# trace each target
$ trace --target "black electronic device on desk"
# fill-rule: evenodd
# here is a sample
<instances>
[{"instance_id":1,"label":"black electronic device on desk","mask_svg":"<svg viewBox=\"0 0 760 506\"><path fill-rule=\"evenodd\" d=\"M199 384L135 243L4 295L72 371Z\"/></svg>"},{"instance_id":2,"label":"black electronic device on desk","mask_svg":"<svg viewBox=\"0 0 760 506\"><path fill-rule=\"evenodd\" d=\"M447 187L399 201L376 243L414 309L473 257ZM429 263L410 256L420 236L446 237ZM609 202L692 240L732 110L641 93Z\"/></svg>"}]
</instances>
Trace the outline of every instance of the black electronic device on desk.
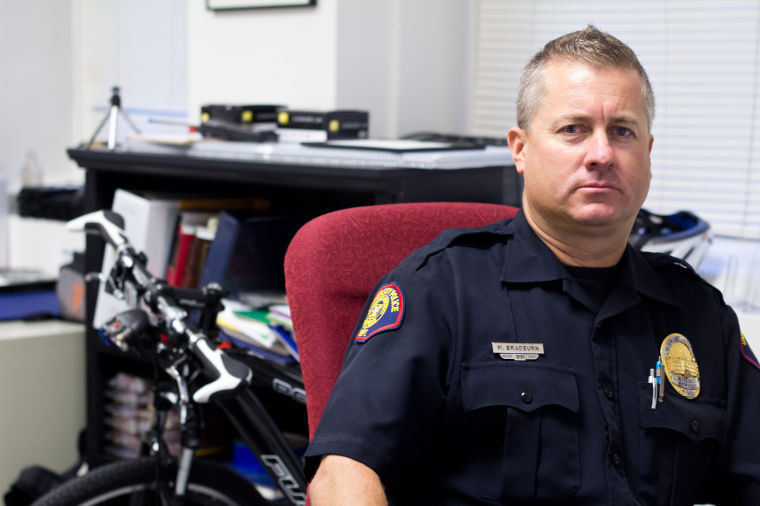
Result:
<instances>
[{"instance_id":1,"label":"black electronic device on desk","mask_svg":"<svg viewBox=\"0 0 760 506\"><path fill-rule=\"evenodd\" d=\"M247 127L252 131L273 130L277 127L277 117L279 112L285 109L283 105L267 105L263 104L243 105L221 104L209 104L201 106L201 122L204 123L210 120L224 121L224 122Z\"/></svg>"},{"instance_id":2,"label":"black electronic device on desk","mask_svg":"<svg viewBox=\"0 0 760 506\"><path fill-rule=\"evenodd\" d=\"M277 141L276 127L278 113L283 110L285 106L277 105L258 104L246 105L218 104L201 105L201 122L197 129L205 138L212 138L236 141L261 142L272 142Z\"/></svg>"},{"instance_id":3,"label":"black electronic device on desk","mask_svg":"<svg viewBox=\"0 0 760 506\"><path fill-rule=\"evenodd\" d=\"M277 134L274 129L268 130L255 131L243 126L222 120L208 119L200 124L196 129L202 134L204 138L214 138L223 140L255 142L272 142L277 141Z\"/></svg>"},{"instance_id":4,"label":"black electronic device on desk","mask_svg":"<svg viewBox=\"0 0 760 506\"><path fill-rule=\"evenodd\" d=\"M369 137L369 115L368 111L353 110L314 111L300 110L283 110L278 113L277 120L278 137L281 142L320 142L338 139L362 139Z\"/></svg>"},{"instance_id":5,"label":"black electronic device on desk","mask_svg":"<svg viewBox=\"0 0 760 506\"><path fill-rule=\"evenodd\" d=\"M479 146L483 147L488 146L497 146L506 147L508 146L506 137L480 136L453 134L449 134L427 131L417 132L404 135L401 139L415 140L429 142L435 142L448 143L453 147L470 147Z\"/></svg>"}]
</instances>

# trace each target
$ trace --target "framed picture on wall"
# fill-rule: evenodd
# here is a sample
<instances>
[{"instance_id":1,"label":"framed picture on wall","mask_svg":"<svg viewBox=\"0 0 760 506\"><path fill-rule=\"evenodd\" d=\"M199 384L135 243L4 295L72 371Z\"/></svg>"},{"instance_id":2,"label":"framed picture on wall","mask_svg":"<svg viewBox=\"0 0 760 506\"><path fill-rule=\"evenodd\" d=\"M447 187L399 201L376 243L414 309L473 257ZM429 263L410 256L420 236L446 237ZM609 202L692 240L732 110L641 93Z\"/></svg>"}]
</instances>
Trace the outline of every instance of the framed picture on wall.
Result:
<instances>
[{"instance_id":1,"label":"framed picture on wall","mask_svg":"<svg viewBox=\"0 0 760 506\"><path fill-rule=\"evenodd\" d=\"M315 6L318 0L206 0L206 5L208 10L234 10L249 9L268 8L291 7L302 7Z\"/></svg>"}]
</instances>

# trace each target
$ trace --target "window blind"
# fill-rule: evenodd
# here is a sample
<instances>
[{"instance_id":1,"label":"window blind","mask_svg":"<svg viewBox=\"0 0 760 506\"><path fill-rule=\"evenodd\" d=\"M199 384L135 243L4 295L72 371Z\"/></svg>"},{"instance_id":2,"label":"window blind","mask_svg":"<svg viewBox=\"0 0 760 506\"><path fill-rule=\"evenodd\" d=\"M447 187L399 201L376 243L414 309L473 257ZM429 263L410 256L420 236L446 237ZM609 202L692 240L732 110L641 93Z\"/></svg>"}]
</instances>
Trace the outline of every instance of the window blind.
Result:
<instances>
[{"instance_id":1,"label":"window blind","mask_svg":"<svg viewBox=\"0 0 760 506\"><path fill-rule=\"evenodd\" d=\"M717 234L760 240L760 115L758 111L760 89L758 59L760 39L760 2L737 0L705 1L664 1L614 2L590 0L569 3L551 0L520 1L477 0L474 8L475 28L472 81L469 109L469 130L476 135L504 136L511 125L516 124L514 106L519 77L525 63L545 42L562 34L582 28L591 23L617 37L632 47L647 70L655 92L657 109L652 133L655 138L652 156L653 178L649 196L644 206L653 212L668 213L683 209L691 210L710 222Z\"/></svg>"}]
</instances>

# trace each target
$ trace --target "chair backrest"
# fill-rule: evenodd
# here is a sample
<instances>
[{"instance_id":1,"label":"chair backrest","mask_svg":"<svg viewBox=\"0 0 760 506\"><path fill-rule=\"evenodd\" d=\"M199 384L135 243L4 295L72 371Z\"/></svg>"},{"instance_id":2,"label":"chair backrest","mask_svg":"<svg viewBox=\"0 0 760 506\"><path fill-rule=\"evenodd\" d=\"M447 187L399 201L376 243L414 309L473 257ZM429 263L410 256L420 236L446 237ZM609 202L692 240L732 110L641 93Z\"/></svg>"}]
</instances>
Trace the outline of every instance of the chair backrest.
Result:
<instances>
[{"instance_id":1,"label":"chair backrest","mask_svg":"<svg viewBox=\"0 0 760 506\"><path fill-rule=\"evenodd\" d=\"M318 422L341 368L352 330L357 323L364 305L377 281L416 249L430 241L442 231L449 228L480 226L513 216L518 209L505 205L470 203L413 203L368 206L340 210L317 217L303 226L291 241L285 257L286 290L301 362L307 398L309 437L313 437Z\"/></svg>"}]
</instances>

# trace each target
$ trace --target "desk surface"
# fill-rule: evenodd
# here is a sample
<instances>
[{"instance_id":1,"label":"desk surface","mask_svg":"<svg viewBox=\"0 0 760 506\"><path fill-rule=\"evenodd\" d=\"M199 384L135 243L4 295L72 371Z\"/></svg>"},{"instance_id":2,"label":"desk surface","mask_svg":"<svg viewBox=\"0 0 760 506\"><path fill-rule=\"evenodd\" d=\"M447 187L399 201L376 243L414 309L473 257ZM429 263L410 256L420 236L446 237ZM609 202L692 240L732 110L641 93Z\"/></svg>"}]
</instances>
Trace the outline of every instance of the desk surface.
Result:
<instances>
[{"instance_id":1,"label":"desk surface","mask_svg":"<svg viewBox=\"0 0 760 506\"><path fill-rule=\"evenodd\" d=\"M267 185L278 187L317 189L347 192L361 192L377 195L374 203L407 202L436 200L467 201L515 204L519 199L519 181L513 179L514 171L508 169L511 159L506 148L491 147L479 150L449 150L393 153L373 150L332 149L282 144L263 144L219 141L187 146L166 146L143 143L131 145L132 149L105 150L101 148L85 149L81 147L69 149L67 154L82 167L103 174L126 174L174 179Z\"/></svg>"},{"instance_id":2,"label":"desk surface","mask_svg":"<svg viewBox=\"0 0 760 506\"><path fill-rule=\"evenodd\" d=\"M198 158L227 159L251 162L293 165L362 168L374 170L393 169L457 169L511 165L512 159L507 146L464 145L408 140L359 139L313 143L258 143L209 139L184 145L170 144L137 140L128 140L121 149L113 152L151 153Z\"/></svg>"}]
</instances>

